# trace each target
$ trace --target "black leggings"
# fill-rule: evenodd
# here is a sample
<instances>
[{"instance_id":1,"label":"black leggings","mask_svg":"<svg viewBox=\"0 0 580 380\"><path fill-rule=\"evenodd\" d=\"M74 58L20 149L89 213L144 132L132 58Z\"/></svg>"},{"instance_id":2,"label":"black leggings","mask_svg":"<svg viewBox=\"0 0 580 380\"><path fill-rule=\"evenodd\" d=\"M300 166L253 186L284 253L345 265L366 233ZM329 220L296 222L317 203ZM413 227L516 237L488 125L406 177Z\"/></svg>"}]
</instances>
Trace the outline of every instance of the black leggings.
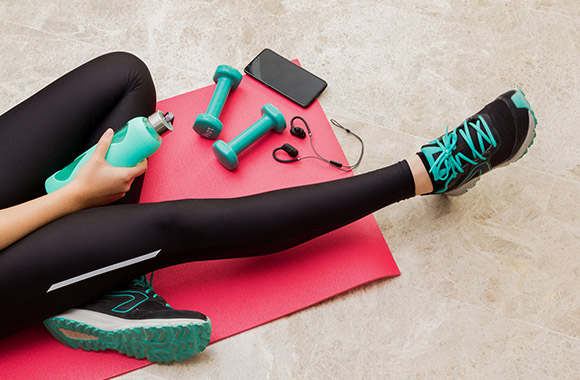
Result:
<instances>
[{"instance_id":1,"label":"black leggings","mask_svg":"<svg viewBox=\"0 0 580 380\"><path fill-rule=\"evenodd\" d=\"M186 262L265 255L287 249L348 224L390 204L414 196L415 191L413 177L406 161L365 174L330 182L286 189L233 199L191 199L137 205L141 184L137 180L123 202L85 210L63 217L39 229L0 252L0 300L2 304L0 338L94 298L131 279L161 268ZM134 116L146 116L154 112L156 103L154 86L149 71L142 61L128 53L111 53L93 60L62 77L0 117L0 209L19 204L44 194L44 180L94 144L107 128L118 129Z\"/></svg>"}]
</instances>

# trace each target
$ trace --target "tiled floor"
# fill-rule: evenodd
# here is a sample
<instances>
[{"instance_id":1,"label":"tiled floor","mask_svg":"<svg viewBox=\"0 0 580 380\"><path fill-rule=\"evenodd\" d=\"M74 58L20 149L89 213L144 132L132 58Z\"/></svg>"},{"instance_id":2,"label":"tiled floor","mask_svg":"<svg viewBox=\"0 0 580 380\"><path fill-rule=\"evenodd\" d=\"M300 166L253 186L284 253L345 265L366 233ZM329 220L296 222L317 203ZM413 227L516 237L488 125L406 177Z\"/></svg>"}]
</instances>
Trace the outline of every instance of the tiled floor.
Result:
<instances>
[{"instance_id":1,"label":"tiled floor","mask_svg":"<svg viewBox=\"0 0 580 380\"><path fill-rule=\"evenodd\" d=\"M539 123L535 143L522 161L486 176L471 192L459 198L421 197L388 207L374 214L401 269L402 277L375 282L293 315L217 343L186 363L153 366L119 377L128 379L580 379L580 141L578 109L580 102L580 4L574 0L483 1L421 0L359 1L190 1L168 0L157 2L124 1L0 0L0 113L8 109L67 71L93 57L112 50L129 50L149 64L161 99L208 85L215 66L226 63L241 68L265 46L291 58L299 58L304 66L330 82L320 101L327 114L360 133L367 143L367 154L359 172L377 168L413 153L423 142L454 126L502 92L517 85L523 89L536 112ZM338 135L348 156L356 157L357 147L350 139Z\"/></svg>"}]
</instances>

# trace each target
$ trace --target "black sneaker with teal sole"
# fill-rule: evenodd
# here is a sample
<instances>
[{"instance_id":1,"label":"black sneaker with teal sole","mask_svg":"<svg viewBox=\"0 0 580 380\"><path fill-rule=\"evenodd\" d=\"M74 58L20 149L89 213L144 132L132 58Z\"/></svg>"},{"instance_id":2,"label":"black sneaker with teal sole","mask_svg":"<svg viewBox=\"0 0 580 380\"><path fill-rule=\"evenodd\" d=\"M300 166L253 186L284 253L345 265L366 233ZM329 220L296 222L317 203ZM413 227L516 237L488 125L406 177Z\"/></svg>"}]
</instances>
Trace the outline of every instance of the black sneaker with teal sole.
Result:
<instances>
[{"instance_id":1,"label":"black sneaker with teal sole","mask_svg":"<svg viewBox=\"0 0 580 380\"><path fill-rule=\"evenodd\" d=\"M451 132L447 131L443 136L423 146L419 155L428 171L434 186L433 194L461 195L474 186L482 175L496 168L505 166L518 160L524 155L533 143L535 136L536 119L533 111L522 91L518 88L502 94L495 100L484 107L481 111L470 117Z\"/></svg>"},{"instance_id":2,"label":"black sneaker with teal sole","mask_svg":"<svg viewBox=\"0 0 580 380\"><path fill-rule=\"evenodd\" d=\"M135 280L125 289L109 293L93 301L45 320L44 323L49 332L62 343L71 348L93 351L112 349L128 356L160 363L179 362L190 358L205 349L210 340L212 327L209 318L198 312L183 310L175 310L161 297L154 292L150 283L145 276Z\"/></svg>"}]
</instances>

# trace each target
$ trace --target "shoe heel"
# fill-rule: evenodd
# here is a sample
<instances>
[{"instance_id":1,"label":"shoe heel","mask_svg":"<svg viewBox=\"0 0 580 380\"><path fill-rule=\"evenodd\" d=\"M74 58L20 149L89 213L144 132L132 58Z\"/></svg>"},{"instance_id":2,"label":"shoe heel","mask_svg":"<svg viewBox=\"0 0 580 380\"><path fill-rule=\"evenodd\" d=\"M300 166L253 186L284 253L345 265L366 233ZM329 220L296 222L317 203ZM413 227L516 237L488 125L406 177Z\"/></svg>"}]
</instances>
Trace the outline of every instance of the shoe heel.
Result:
<instances>
[{"instance_id":1,"label":"shoe heel","mask_svg":"<svg viewBox=\"0 0 580 380\"><path fill-rule=\"evenodd\" d=\"M522 90L518 87L515 93L510 97L515 106L519 108L524 108L528 110L529 118L529 127L527 136L519 151L515 154L513 158L502 165L498 166L499 167L506 166L521 159L528 151L529 148L533 145L536 134L535 128L537 124L537 120L534 112L524 94Z\"/></svg>"},{"instance_id":2,"label":"shoe heel","mask_svg":"<svg viewBox=\"0 0 580 380\"><path fill-rule=\"evenodd\" d=\"M515 105L518 108L525 108L529 110L529 111L533 117L535 125L536 123L537 125L537 118L536 120L535 114L531 106L525 96L525 95L521 89L521 88L517 87L516 92L511 96L511 100Z\"/></svg>"}]
</instances>

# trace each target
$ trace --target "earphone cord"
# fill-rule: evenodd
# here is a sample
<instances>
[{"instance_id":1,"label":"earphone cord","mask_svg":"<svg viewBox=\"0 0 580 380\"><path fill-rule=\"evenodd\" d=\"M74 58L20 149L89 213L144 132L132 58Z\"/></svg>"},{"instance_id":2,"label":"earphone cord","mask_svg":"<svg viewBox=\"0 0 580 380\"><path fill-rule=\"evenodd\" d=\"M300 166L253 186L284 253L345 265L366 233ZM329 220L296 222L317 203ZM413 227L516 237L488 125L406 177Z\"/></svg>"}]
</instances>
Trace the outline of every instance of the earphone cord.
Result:
<instances>
[{"instance_id":1,"label":"earphone cord","mask_svg":"<svg viewBox=\"0 0 580 380\"><path fill-rule=\"evenodd\" d=\"M311 134L310 129L306 121L298 116L292 119L291 124L293 127L294 119L300 119L304 123L308 131L311 146L316 156L307 156L296 159L299 161L303 159L312 158L320 160L325 162L333 166L342 171L347 172L351 171L357 168L360 164L362 160L364 153L364 143L362 139L356 134L350 130L342 126L340 123L333 119L330 119L331 123L336 126L344 130L349 134L351 134L357 138L361 144L361 152L359 157L357 161L354 165L344 165L335 161L329 160L321 156L315 148L313 144L313 139Z\"/></svg>"},{"instance_id":2,"label":"earphone cord","mask_svg":"<svg viewBox=\"0 0 580 380\"><path fill-rule=\"evenodd\" d=\"M362 139L356 134L349 129L348 129L344 127L337 121L333 119L330 119L331 123L340 128L346 131L348 134L352 134L356 139L358 139L361 144L361 150L360 155L357 161L354 165L343 165L342 169L343 167L347 169L343 171L351 171L357 168L360 164L362 160L364 153L364 143Z\"/></svg>"}]
</instances>

